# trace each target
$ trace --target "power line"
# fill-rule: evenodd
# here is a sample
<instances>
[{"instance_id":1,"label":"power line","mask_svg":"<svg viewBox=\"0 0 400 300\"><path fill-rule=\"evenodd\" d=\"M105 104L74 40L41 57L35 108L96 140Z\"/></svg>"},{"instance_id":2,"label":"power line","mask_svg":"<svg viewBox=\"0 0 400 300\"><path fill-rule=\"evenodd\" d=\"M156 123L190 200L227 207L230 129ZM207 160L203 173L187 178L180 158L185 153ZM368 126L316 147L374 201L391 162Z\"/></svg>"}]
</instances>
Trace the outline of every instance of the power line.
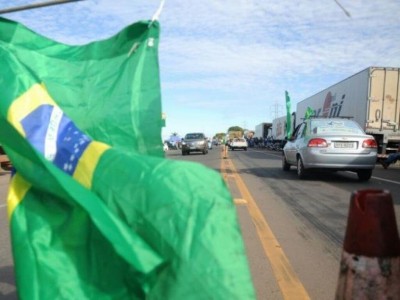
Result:
<instances>
[{"instance_id":1,"label":"power line","mask_svg":"<svg viewBox=\"0 0 400 300\"><path fill-rule=\"evenodd\" d=\"M283 105L281 105L276 102L272 107L270 112L273 116L274 119L278 118L279 116L280 118L283 113Z\"/></svg>"},{"instance_id":2,"label":"power line","mask_svg":"<svg viewBox=\"0 0 400 300\"><path fill-rule=\"evenodd\" d=\"M338 0L334 0L336 3L343 11L346 15L347 17L351 18L351 14L344 8L345 7L341 5Z\"/></svg>"},{"instance_id":3,"label":"power line","mask_svg":"<svg viewBox=\"0 0 400 300\"><path fill-rule=\"evenodd\" d=\"M52 1L44 2L39 3L26 5L22 6L13 7L5 9L0 9L0 14L4 14L9 13L26 10L38 8L55 5L63 4L72 2L85 1L83 0L56 0Z\"/></svg>"}]
</instances>

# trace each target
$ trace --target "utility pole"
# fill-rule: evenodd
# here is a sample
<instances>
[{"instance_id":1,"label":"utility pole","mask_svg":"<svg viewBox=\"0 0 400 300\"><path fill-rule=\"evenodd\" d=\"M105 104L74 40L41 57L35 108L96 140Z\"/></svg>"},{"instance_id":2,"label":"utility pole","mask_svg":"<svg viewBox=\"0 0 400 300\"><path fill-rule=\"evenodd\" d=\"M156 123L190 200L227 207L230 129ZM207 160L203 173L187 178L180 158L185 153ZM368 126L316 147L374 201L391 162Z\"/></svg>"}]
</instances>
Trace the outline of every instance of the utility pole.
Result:
<instances>
[{"instance_id":1,"label":"utility pole","mask_svg":"<svg viewBox=\"0 0 400 300\"><path fill-rule=\"evenodd\" d=\"M275 119L283 115L283 105L281 105L276 102L275 102L271 109L271 111L273 119Z\"/></svg>"}]
</instances>

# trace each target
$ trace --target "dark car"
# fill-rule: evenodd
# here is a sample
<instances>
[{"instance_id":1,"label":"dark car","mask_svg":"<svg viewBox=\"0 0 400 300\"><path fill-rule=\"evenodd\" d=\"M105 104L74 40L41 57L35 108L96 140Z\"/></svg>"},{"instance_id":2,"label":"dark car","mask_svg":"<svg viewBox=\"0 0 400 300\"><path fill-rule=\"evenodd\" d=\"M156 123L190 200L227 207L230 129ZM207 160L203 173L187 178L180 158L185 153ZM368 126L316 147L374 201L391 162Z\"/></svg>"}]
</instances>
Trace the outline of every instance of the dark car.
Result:
<instances>
[{"instance_id":1,"label":"dark car","mask_svg":"<svg viewBox=\"0 0 400 300\"><path fill-rule=\"evenodd\" d=\"M297 174L300 179L304 178L306 174L313 170L340 171L352 171L357 173L360 181L365 181L370 179L377 160L377 144L373 136L367 135L355 121L347 119L333 118L312 118L303 122L297 126L292 136L287 142L283 148L282 167L284 171L288 171L292 165L297 166Z\"/></svg>"},{"instance_id":2,"label":"dark car","mask_svg":"<svg viewBox=\"0 0 400 300\"><path fill-rule=\"evenodd\" d=\"M192 152L202 152L203 154L207 154L208 152L208 141L204 134L202 133L187 133L182 141L182 155L190 154Z\"/></svg>"}]
</instances>

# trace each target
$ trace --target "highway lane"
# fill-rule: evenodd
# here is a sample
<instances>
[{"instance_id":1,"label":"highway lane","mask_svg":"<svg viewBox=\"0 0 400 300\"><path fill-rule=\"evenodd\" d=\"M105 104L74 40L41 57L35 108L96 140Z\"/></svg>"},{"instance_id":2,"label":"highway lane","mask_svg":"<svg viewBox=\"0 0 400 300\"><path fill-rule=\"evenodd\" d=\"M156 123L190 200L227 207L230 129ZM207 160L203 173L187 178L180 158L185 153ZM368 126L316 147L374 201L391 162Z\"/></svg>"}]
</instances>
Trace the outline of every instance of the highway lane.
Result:
<instances>
[{"instance_id":1,"label":"highway lane","mask_svg":"<svg viewBox=\"0 0 400 300\"><path fill-rule=\"evenodd\" d=\"M302 260L307 261L307 257L302 258L296 253L302 250L293 243L287 243L283 239L281 243L295 269L299 270L299 274L313 299L330 298L326 294L318 295L318 286L323 284L333 294L337 285L318 280L318 275L329 279L329 281L336 283L337 272L330 272L330 268L338 270L344 236L346 230L349 202L352 192L361 189L386 189L390 191L394 202L398 226L400 222L400 213L399 208L400 200L399 167L385 170L378 164L374 171L373 178L368 182L359 182L357 176L352 172L322 173L316 173L305 180L298 180L294 166L290 172L283 172L281 168L281 153L257 149L246 152L229 152L230 156L238 166L238 172L242 173L249 188L257 194L257 188L252 186L252 182L257 180L263 182L262 187L267 188L269 203L273 199L284 204L286 212L293 215L297 223L292 228L298 232L298 236L304 236L304 242L308 239L320 242L312 249L307 249L310 251L319 249L326 252L331 257L327 258L320 253L322 259L319 263L321 267L326 273L320 273L310 265L310 273L302 272ZM274 221L274 214L266 205L263 213L280 240L280 228L285 224ZM258 195L258 199L262 199L262 195ZM331 264L336 260L336 266Z\"/></svg>"},{"instance_id":2,"label":"highway lane","mask_svg":"<svg viewBox=\"0 0 400 300\"><path fill-rule=\"evenodd\" d=\"M347 215L348 205L352 192L356 190L365 189L378 189L387 190L391 193L397 218L398 226L400 222L400 165L398 164L386 170L378 163L373 172L372 178L367 182L359 182L356 174L351 172L344 172L328 173L320 172L313 174L306 180L297 180L296 167L291 167L291 172L285 172L281 171L281 153L277 152L258 149L254 149L249 160L245 160L247 164L254 162L254 158L264 159L268 161L268 168L262 169L253 168L252 171L256 176L266 177L270 179L274 190L282 199L300 210L305 214L303 205L303 210L294 203L293 199L298 199L297 201L311 200L315 203L320 203L320 211L330 212L333 217ZM342 242L344 232L339 231L334 234L337 238L331 237ZM246 158L242 156L237 159L242 160ZM327 220L331 220L327 214Z\"/></svg>"},{"instance_id":3,"label":"highway lane","mask_svg":"<svg viewBox=\"0 0 400 300\"><path fill-rule=\"evenodd\" d=\"M359 189L372 188L387 189L391 191L395 204L397 220L399 225L400 184L399 180L400 168L396 167L385 170L379 165L374 172L373 177L369 182L359 183L355 174L344 172L333 174L319 173L303 181L298 180L294 166L290 172L282 172L281 167L280 153L261 149L249 149L249 151L229 151L229 157L239 178L229 177L232 182L228 185L236 201L237 210L254 282L259 299L284 299L281 283L284 274L274 270L274 257L268 257L255 225L260 220L255 220L249 207L249 199L242 197L240 189L236 183L240 178L256 204L262 216L272 232L275 240L264 241L282 250L290 265L291 269L311 299L333 299L336 288L342 244L347 222L348 206L352 191ZM9 242L8 225L5 202L9 176L8 172L0 172L0 225L2 229L0 233L0 299L16 299L15 286L13 276L13 266ZM182 156L180 152L175 150L168 151L166 157L170 159L193 161L203 164L222 174L223 162L219 148L214 148L207 155L197 154Z\"/></svg>"},{"instance_id":4,"label":"highway lane","mask_svg":"<svg viewBox=\"0 0 400 300\"><path fill-rule=\"evenodd\" d=\"M356 174L350 172L324 173L319 172L305 180L298 180L294 166L290 172L283 172L281 168L281 153L262 149L249 149L249 151L229 151L228 155L236 167L237 172L255 200L265 219L285 253L297 275L312 299L333 299L335 292L343 241L346 228L350 197L353 191L361 189L387 189L392 193L398 225L400 221L400 213L399 209L400 199L400 184L399 180L400 168L396 167L385 170L378 164L374 171L373 178L368 182L359 182ZM258 246L250 232L254 231L257 220L248 221L249 212L243 213L243 203L238 207L238 211L255 284L260 299L276 299L280 299L283 292L277 284L272 284L271 280L279 281L274 273L271 278L271 257L267 257L267 262L259 255L265 255L262 251L256 250ZM208 155L194 155L183 157L175 150L168 152L168 158L175 159L197 161L217 170L218 149L212 149ZM238 193L233 185L232 195ZM264 269L262 263L267 265Z\"/></svg>"},{"instance_id":5,"label":"highway lane","mask_svg":"<svg viewBox=\"0 0 400 300\"><path fill-rule=\"evenodd\" d=\"M259 226L260 220L253 217L254 211L248 203L249 199L242 199L245 203L237 204L237 209L254 283L259 299L283 299L284 295L288 296L295 287L282 286L282 281L295 281L299 280L311 299L332 299L335 291L339 265L338 260L340 249L332 249L332 245L323 239L314 228L304 224L297 215L292 212L284 201L274 191L269 179L276 177L277 167L272 165L270 160L266 159L265 153L258 153L250 149L249 151L229 151L229 158L235 166L235 172L240 176L255 202L259 211L268 227L273 232L273 239L268 232L256 233L266 226ZM220 149L212 149L206 156L196 154L183 157L176 151L168 151L168 157L172 159L188 160L203 163L219 171L215 164L220 158ZM282 263L281 255L275 256L263 250L263 246L268 245L283 249L285 260L289 260L289 272L285 266L286 262ZM228 184L234 198L240 196L235 185ZM309 298L289 297L288 299L305 299ZM278 163L277 159L273 158L272 163ZM289 276L291 280L286 280Z\"/></svg>"}]
</instances>

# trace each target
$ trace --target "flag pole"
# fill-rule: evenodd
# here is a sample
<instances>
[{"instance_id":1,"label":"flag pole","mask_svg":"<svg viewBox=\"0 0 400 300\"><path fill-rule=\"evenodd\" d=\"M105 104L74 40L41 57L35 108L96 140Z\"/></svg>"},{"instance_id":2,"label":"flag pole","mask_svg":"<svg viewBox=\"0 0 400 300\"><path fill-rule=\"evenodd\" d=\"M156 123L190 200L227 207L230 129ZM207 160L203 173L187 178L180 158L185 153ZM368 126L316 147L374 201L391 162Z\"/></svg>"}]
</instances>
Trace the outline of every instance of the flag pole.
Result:
<instances>
[{"instance_id":1,"label":"flag pole","mask_svg":"<svg viewBox=\"0 0 400 300\"><path fill-rule=\"evenodd\" d=\"M159 17L162 11L165 1L166 0L161 0L160 5L156 12L155 13L152 18L152 22L150 23L152 23L157 20L158 20Z\"/></svg>"}]
</instances>

